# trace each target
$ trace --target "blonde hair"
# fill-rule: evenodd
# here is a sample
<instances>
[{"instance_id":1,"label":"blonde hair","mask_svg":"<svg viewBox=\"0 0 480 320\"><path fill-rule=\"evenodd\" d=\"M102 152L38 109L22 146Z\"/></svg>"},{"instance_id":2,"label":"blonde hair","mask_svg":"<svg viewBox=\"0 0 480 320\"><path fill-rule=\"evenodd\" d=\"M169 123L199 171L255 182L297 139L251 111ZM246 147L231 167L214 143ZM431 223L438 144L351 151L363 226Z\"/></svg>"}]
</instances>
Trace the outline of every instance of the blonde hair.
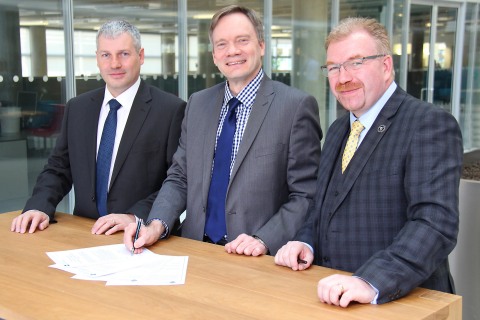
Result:
<instances>
[{"instance_id":1,"label":"blonde hair","mask_svg":"<svg viewBox=\"0 0 480 320\"><path fill-rule=\"evenodd\" d=\"M339 25L333 28L325 40L325 49L327 50L331 42L339 41L345 38L355 31L361 30L365 31L372 36L377 45L378 54L385 54L390 55L392 54L390 42L386 28L376 20L371 18L355 17L349 17L340 21Z\"/></svg>"}]
</instances>

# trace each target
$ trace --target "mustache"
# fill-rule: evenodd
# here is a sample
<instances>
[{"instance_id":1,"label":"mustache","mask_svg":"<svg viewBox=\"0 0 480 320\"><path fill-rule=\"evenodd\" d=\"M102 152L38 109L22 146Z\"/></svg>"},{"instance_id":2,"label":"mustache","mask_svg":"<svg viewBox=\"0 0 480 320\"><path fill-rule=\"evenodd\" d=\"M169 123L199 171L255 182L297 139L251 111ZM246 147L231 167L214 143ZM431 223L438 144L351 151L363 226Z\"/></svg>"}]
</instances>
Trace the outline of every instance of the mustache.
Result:
<instances>
[{"instance_id":1,"label":"mustache","mask_svg":"<svg viewBox=\"0 0 480 320\"><path fill-rule=\"evenodd\" d=\"M362 84L358 83L347 82L342 84L337 84L335 87L336 92L341 92L353 90L358 89L363 87Z\"/></svg>"}]
</instances>

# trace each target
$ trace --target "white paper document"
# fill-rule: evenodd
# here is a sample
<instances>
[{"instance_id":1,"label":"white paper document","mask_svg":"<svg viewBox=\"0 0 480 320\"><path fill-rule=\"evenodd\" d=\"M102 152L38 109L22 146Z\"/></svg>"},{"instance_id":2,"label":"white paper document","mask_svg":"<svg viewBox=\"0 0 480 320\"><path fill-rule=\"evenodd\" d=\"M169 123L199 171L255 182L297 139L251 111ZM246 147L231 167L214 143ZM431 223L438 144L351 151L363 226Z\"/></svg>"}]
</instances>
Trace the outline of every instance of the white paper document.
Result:
<instances>
[{"instance_id":1,"label":"white paper document","mask_svg":"<svg viewBox=\"0 0 480 320\"><path fill-rule=\"evenodd\" d=\"M111 245L54 252L47 252L47 255L56 263L50 267L76 274L72 278L76 279L87 280L106 281L106 285L179 285L185 283L186 273L188 262L188 256L172 256L158 255L145 248L142 253L133 255L127 250L123 244Z\"/></svg>"}]
</instances>

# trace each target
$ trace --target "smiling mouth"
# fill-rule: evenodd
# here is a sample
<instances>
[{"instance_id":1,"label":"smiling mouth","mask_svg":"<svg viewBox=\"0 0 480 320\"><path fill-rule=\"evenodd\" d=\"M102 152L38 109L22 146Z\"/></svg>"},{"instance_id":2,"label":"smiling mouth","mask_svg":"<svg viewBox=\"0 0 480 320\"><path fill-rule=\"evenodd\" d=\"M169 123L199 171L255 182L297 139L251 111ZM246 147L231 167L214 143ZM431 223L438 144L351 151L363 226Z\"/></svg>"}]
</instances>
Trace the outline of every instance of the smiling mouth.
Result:
<instances>
[{"instance_id":1,"label":"smiling mouth","mask_svg":"<svg viewBox=\"0 0 480 320\"><path fill-rule=\"evenodd\" d=\"M242 64L246 62L246 60L242 60L240 61L236 61L227 63L227 66L230 66Z\"/></svg>"}]
</instances>

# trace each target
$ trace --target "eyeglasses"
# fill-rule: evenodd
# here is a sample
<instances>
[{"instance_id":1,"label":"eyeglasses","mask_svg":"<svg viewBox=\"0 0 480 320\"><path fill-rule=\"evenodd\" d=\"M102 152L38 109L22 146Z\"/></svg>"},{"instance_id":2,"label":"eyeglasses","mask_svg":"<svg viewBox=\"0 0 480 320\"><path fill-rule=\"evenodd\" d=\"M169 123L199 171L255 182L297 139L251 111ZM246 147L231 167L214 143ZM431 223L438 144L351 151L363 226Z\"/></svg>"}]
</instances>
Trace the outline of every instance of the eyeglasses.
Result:
<instances>
[{"instance_id":1,"label":"eyeglasses","mask_svg":"<svg viewBox=\"0 0 480 320\"><path fill-rule=\"evenodd\" d=\"M339 75L342 65L346 71L352 71L360 69L366 60L372 60L377 58L386 56L386 54L378 54L380 55L375 55L359 58L348 60L340 64L330 64L322 66L321 67L322 72L324 76L329 77L334 77Z\"/></svg>"}]
</instances>

